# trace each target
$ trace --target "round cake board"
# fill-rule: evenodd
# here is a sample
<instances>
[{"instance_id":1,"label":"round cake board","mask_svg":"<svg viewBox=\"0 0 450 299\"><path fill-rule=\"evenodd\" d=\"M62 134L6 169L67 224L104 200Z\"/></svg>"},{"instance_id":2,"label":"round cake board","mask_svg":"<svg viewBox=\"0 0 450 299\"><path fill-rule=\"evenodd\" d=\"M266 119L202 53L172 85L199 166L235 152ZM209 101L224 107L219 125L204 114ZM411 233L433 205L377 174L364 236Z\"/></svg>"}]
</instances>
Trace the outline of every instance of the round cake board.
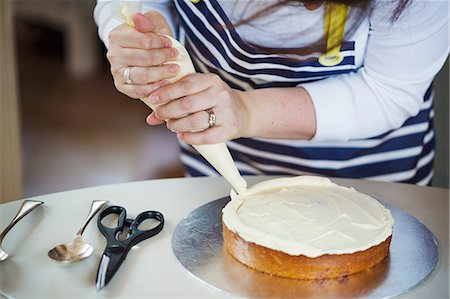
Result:
<instances>
[{"instance_id":1,"label":"round cake board","mask_svg":"<svg viewBox=\"0 0 450 299\"><path fill-rule=\"evenodd\" d=\"M407 292L425 281L437 264L439 255L437 241L432 232L423 224L411 215L400 209L380 201L385 206L390 209L395 222L389 256L381 263L368 271L352 275L339 279L315 280L298 280L271 276L251 269L234 259L223 247L222 222L222 209L231 198L224 197L201 206L182 219L175 229L172 239L172 248L175 255L182 266L197 279L209 285L237 296L243 296L253 298L306 298L310 297L321 298L351 298L355 297L364 298L390 298Z\"/></svg>"}]
</instances>

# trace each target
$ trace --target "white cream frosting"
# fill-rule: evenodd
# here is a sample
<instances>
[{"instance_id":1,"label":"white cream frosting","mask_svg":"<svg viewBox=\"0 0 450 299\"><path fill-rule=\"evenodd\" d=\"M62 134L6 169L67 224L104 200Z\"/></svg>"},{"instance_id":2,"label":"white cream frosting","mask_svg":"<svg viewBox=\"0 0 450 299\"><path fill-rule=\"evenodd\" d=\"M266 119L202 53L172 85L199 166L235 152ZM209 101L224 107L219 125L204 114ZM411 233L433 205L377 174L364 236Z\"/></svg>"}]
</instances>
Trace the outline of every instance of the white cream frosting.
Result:
<instances>
[{"instance_id":1,"label":"white cream frosting","mask_svg":"<svg viewBox=\"0 0 450 299\"><path fill-rule=\"evenodd\" d=\"M270 180L254 185L245 192L238 195L232 191L231 200L223 210L223 220L228 229L236 233L245 240L272 249L284 252L291 255L304 255L312 258L327 254L349 254L359 251L363 251L384 241L391 235L394 221L389 210L384 207L375 199L365 194L356 191L352 188L343 187L331 182L328 178L311 176L300 176Z\"/></svg>"}]
</instances>

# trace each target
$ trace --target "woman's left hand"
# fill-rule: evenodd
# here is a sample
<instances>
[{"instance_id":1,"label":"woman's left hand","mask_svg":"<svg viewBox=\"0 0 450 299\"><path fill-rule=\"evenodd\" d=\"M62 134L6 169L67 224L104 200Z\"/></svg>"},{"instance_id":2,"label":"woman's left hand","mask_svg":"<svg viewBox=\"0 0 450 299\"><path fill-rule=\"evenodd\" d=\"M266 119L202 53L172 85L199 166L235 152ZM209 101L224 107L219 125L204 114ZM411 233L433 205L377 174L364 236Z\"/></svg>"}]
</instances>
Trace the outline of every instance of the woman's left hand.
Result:
<instances>
[{"instance_id":1,"label":"woman's left hand","mask_svg":"<svg viewBox=\"0 0 450 299\"><path fill-rule=\"evenodd\" d=\"M147 117L147 124L154 125L160 124L166 121L166 126L172 131L177 133L177 137L189 144L210 144L222 142L245 136L244 130L248 127L248 120L249 112L244 100L244 92L232 89L216 74L204 74L196 73L185 76L178 81L158 89L148 96L151 104L158 105L158 108ZM206 109L211 109L215 115L216 121L212 127L209 127L209 114Z\"/></svg>"}]
</instances>

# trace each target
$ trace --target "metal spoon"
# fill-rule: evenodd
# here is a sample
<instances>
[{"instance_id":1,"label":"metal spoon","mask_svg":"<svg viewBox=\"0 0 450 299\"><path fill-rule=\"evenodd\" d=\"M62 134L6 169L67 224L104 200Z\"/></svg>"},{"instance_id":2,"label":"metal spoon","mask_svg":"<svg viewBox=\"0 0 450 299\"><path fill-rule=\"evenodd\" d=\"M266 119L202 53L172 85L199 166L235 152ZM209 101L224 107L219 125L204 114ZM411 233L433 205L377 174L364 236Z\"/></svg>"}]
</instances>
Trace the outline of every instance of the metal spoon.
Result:
<instances>
[{"instance_id":1,"label":"metal spoon","mask_svg":"<svg viewBox=\"0 0 450 299\"><path fill-rule=\"evenodd\" d=\"M76 234L75 238L70 242L58 245L52 249L48 252L48 256L52 259L56 261L64 263L68 263L78 261L88 257L93 253L93 247L82 240L82 235L85 229L90 221L93 217L108 201L100 200L96 200L92 202L90 210L88 215L81 227Z\"/></svg>"},{"instance_id":2,"label":"metal spoon","mask_svg":"<svg viewBox=\"0 0 450 299\"><path fill-rule=\"evenodd\" d=\"M19 221L30 212L38 206L44 203L40 201L30 200L24 200L19 210L13 219L10 223L3 231L0 235L0 261L6 260L9 256L2 248L2 243L4 238L11 228Z\"/></svg>"}]
</instances>

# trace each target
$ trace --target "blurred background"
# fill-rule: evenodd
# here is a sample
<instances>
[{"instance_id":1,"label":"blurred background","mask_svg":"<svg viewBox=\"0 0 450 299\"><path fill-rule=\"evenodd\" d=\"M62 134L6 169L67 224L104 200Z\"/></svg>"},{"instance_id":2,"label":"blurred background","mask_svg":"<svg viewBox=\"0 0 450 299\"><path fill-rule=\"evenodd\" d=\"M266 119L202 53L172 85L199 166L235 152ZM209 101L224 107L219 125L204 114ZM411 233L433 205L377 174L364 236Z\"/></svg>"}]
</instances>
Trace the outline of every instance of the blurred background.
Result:
<instances>
[{"instance_id":1,"label":"blurred background","mask_svg":"<svg viewBox=\"0 0 450 299\"><path fill-rule=\"evenodd\" d=\"M53 0L42 1L24 0L0 0L3 4L2 13L11 8L11 17L16 65L16 79L20 137L22 196L26 197L55 192L98 185L159 178L178 177L183 176L183 169L178 156L179 150L175 135L162 126L150 127L144 121L150 111L145 104L122 95L114 87L103 45L98 37L92 14L95 1ZM4 40L0 39L0 46L4 47Z\"/></svg>"},{"instance_id":2,"label":"blurred background","mask_svg":"<svg viewBox=\"0 0 450 299\"><path fill-rule=\"evenodd\" d=\"M55 192L98 185L159 178L183 177L183 169L178 156L179 151L175 136L163 126L151 127L144 122L150 110L140 101L132 100L121 94L114 87L105 55L105 50L97 35L97 29L92 16L95 0L48 0L44 1L30 0L0 0L0 69L1 95L0 126L2 149L0 155L1 171L0 202ZM436 92L435 100L437 141L436 163L434 186L449 188L449 69L448 62L435 80Z\"/></svg>"}]
</instances>

